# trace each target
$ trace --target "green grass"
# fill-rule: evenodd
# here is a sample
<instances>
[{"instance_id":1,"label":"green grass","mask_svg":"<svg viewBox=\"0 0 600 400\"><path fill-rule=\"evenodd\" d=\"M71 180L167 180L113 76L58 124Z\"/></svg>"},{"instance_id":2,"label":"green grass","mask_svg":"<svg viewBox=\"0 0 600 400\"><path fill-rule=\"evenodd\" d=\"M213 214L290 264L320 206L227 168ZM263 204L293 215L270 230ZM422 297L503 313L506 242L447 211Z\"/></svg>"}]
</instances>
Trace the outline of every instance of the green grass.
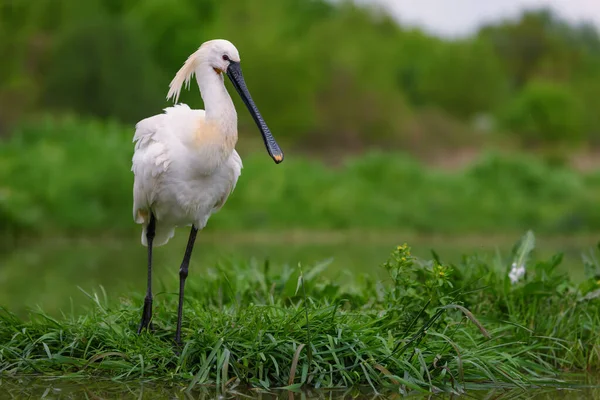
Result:
<instances>
[{"instance_id":1,"label":"green grass","mask_svg":"<svg viewBox=\"0 0 600 400\"><path fill-rule=\"evenodd\" d=\"M389 278L379 282L362 275L343 286L321 274L328 264L294 268L276 268L256 263L223 265L187 285L182 349L174 351L172 340L175 324L176 296L159 292L155 299L154 334L135 335L142 304L142 295L109 301L103 295L89 294L92 303L87 314L66 313L55 319L41 311L32 312L29 320L20 319L5 309L0 315L0 369L5 376L32 374L65 378L108 377L119 380L171 381L193 388L209 383L223 389L239 383L266 389L307 386L321 388L367 385L379 390L409 391L449 391L458 393L480 384L527 386L556 379L560 371L597 370L600 366L600 300L598 296L600 265L592 252L587 263L589 279L577 285L556 271L561 256L538 262L531 257L533 235L526 235L509 259L486 263L476 257L466 257L456 265L445 263L434 254L432 261L417 260L406 245L397 247L383 266ZM512 286L507 278L512 261L528 265L524 280Z\"/></svg>"},{"instance_id":2,"label":"green grass","mask_svg":"<svg viewBox=\"0 0 600 400\"><path fill-rule=\"evenodd\" d=\"M512 157L489 154L464 170L442 171L429 168L401 153L369 153L348 160L335 169L288 151L285 162L276 166L262 150L244 157L244 169L238 185L221 212L212 217L206 229L241 230L273 230L294 228L315 229L389 229L423 233L521 232L528 229L547 234L591 233L600 231L600 208L596 205L600 194L600 172L581 174L567 167L548 164L537 158L521 154ZM0 147L0 232L9 237L19 234L71 234L126 231L130 233L139 229L133 222L131 213L133 176L130 170L131 164L133 127L74 118L58 119L47 118L22 125Z\"/></svg>"}]
</instances>

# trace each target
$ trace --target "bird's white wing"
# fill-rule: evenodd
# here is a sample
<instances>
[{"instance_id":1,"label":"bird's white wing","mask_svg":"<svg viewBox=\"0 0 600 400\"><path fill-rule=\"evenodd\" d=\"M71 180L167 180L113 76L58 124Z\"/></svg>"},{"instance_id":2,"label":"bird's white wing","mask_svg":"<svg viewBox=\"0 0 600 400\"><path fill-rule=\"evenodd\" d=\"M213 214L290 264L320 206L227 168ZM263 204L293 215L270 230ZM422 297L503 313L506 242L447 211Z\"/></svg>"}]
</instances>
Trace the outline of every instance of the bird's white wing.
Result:
<instances>
[{"instance_id":1,"label":"bird's white wing","mask_svg":"<svg viewBox=\"0 0 600 400\"><path fill-rule=\"evenodd\" d=\"M233 164L232 173L232 185L229 194L231 194L235 188L243 167L243 164L241 158L237 152L236 150L233 150L231 158L232 166Z\"/></svg>"},{"instance_id":2,"label":"bird's white wing","mask_svg":"<svg viewBox=\"0 0 600 400\"><path fill-rule=\"evenodd\" d=\"M227 174L227 181L229 182L229 186L227 191L224 195L215 205L212 211L214 213L221 209L231 194L234 190L240 175L241 175L241 170L243 167L242 161L237 151L233 150L232 154L229 160L229 166Z\"/></svg>"},{"instance_id":3,"label":"bird's white wing","mask_svg":"<svg viewBox=\"0 0 600 400\"><path fill-rule=\"evenodd\" d=\"M133 212L134 220L138 223L144 223L149 214L149 209L153 201L157 182L168 169L170 164L169 151L167 145L161 136L164 136L165 124L165 115L163 114L147 118L137 123L134 138L133 140L135 144L134 153L132 160L132 171L134 174L134 188L133 192L134 198Z\"/></svg>"},{"instance_id":4,"label":"bird's white wing","mask_svg":"<svg viewBox=\"0 0 600 400\"><path fill-rule=\"evenodd\" d=\"M193 110L184 104L179 104L172 107L166 108L164 113L147 118L138 122L133 140L135 144L134 153L132 160L132 170L134 174L134 201L133 212L134 220L138 223L144 223L149 215L149 211L161 186L161 180L168 172L172 162L182 155L182 139L193 135L198 120L204 116L204 110Z\"/></svg>"}]
</instances>

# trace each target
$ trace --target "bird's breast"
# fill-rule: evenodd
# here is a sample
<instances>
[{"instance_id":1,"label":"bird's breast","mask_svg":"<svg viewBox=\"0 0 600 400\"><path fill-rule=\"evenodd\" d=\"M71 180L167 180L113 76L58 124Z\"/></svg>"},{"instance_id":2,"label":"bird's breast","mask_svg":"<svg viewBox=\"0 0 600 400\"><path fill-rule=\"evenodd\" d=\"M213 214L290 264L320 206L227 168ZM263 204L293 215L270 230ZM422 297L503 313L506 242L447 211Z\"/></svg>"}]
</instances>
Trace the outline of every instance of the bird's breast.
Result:
<instances>
[{"instance_id":1,"label":"bird's breast","mask_svg":"<svg viewBox=\"0 0 600 400\"><path fill-rule=\"evenodd\" d=\"M200 229L204 226L209 216L223 205L236 183L241 171L241 161L235 150L230 156L228 160L210 174L201 174L196 170L189 170L183 171L174 169L162 179L154 204L155 211L164 219L175 225L184 225L192 222Z\"/></svg>"},{"instance_id":2,"label":"bird's breast","mask_svg":"<svg viewBox=\"0 0 600 400\"><path fill-rule=\"evenodd\" d=\"M195 132L192 142L191 150L194 154L198 169L202 174L211 174L225 162L229 159L235 148L237 141L237 130L235 126L231 127L217 121L211 121L201 120L198 127Z\"/></svg>"}]
</instances>

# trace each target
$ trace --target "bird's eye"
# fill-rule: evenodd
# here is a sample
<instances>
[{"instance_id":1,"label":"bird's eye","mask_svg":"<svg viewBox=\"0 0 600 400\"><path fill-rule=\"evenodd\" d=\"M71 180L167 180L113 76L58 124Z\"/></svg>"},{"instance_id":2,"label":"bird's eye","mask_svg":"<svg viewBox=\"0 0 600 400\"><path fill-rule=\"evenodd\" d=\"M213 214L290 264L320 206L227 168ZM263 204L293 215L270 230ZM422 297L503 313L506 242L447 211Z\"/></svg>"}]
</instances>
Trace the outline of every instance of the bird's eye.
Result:
<instances>
[{"instance_id":1,"label":"bird's eye","mask_svg":"<svg viewBox=\"0 0 600 400\"><path fill-rule=\"evenodd\" d=\"M224 61L228 61L230 60L228 56L227 55L223 55L222 58Z\"/></svg>"}]
</instances>

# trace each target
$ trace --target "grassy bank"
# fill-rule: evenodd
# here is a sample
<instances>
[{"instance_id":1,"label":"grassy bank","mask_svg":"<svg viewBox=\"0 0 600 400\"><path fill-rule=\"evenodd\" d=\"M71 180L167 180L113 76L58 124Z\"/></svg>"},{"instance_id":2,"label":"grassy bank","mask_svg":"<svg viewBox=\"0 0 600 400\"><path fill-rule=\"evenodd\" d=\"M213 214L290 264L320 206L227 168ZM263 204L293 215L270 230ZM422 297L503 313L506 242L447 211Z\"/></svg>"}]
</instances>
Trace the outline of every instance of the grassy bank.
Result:
<instances>
[{"instance_id":1,"label":"grassy bank","mask_svg":"<svg viewBox=\"0 0 600 400\"><path fill-rule=\"evenodd\" d=\"M529 228L547 234L600 231L600 209L597 205L600 194L600 172L582 174L566 167L545 163L541 159L520 154L514 157L488 155L465 169L457 171L442 171L429 168L405 155L397 153L370 153L347 160L341 166L333 168L288 152L286 162L276 167L262 151L244 158L244 169L239 183L224 209L212 218L207 229L249 230L294 228L317 229L391 229L417 232L452 233L477 232L521 232ZM75 119L47 119L21 126L0 148L0 232L7 234L43 232L62 233L137 231L131 215L133 175L130 171L133 129L122 125Z\"/></svg>"},{"instance_id":2,"label":"grassy bank","mask_svg":"<svg viewBox=\"0 0 600 400\"><path fill-rule=\"evenodd\" d=\"M589 279L578 285L556 271L561 257L539 262L530 258L534 237L526 235L506 262L486 263L475 257L464 257L462 262L453 266L437 258L427 261L415 259L406 245L397 247L383 266L389 278L379 283L361 276L345 287L321 274L326 264L300 268L278 268L252 263L213 270L188 286L184 328L184 346L174 353L172 339L175 323L176 295L161 293L156 296L155 334L134 335L143 298L137 297L108 301L101 295L90 294L92 305L85 316L66 315L55 320L42 312L32 313L31 320L21 320L5 309L0 315L0 370L7 375L38 374L75 378L92 376L122 379L171 380L193 387L210 383L222 388L243 384L264 388L309 386L319 388L364 385L404 392L438 390L460 392L472 385L488 383L522 386L553 379L558 371L600 368L600 304L598 296L600 265L591 259L588 268ZM528 266L525 278L513 285L507 276L512 262Z\"/></svg>"}]
</instances>

